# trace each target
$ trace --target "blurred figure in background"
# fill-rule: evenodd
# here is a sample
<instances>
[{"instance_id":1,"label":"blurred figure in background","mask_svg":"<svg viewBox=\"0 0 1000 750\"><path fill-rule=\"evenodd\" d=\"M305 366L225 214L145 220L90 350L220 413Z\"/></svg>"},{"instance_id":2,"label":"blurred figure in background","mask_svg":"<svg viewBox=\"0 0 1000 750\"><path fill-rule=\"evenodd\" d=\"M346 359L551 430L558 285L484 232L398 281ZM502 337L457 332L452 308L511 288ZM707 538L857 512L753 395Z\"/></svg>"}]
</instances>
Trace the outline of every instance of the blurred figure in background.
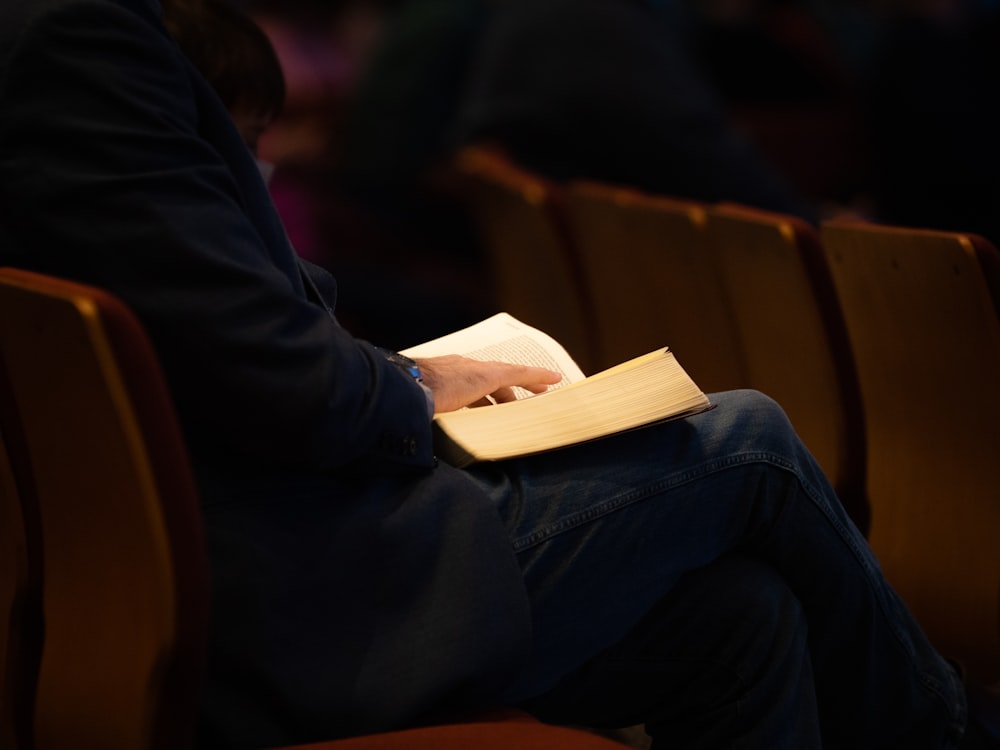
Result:
<instances>
[{"instance_id":1,"label":"blurred figure in background","mask_svg":"<svg viewBox=\"0 0 1000 750\"><path fill-rule=\"evenodd\" d=\"M584 177L628 184L654 192L702 200L730 200L816 219L818 212L728 123L725 106L691 57L683 11L673 5L637 0L584 0L580 2L412 0L401 7L361 86L349 126L345 169L352 186L389 206L464 144L489 140L507 150L518 162L553 179Z\"/></svg>"},{"instance_id":2,"label":"blurred figure in background","mask_svg":"<svg viewBox=\"0 0 1000 750\"><path fill-rule=\"evenodd\" d=\"M457 120L456 136L458 143L494 142L505 148L517 161L554 179L588 178L634 186L650 192L704 201L730 201L798 215L815 222L819 213L762 156L745 135L731 127L724 103L694 58L676 7L646 0L552 0L543 4L522 0L508 0L497 5L478 52Z\"/></svg>"}]
</instances>

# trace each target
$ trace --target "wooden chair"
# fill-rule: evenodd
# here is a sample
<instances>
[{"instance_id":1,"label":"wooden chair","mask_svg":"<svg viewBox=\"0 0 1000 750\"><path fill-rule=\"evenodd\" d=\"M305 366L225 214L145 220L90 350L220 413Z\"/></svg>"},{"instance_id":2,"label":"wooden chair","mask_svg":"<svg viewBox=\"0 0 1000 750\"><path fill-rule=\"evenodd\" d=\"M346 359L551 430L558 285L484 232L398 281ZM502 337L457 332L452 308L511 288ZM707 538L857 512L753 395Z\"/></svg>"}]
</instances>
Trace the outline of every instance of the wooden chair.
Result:
<instances>
[{"instance_id":1,"label":"wooden chair","mask_svg":"<svg viewBox=\"0 0 1000 750\"><path fill-rule=\"evenodd\" d=\"M736 344L735 327L706 247L705 208L701 204L645 194L637 190L593 181L579 181L569 184L565 206L596 317L595 326L604 367L668 345L703 390L714 391L738 387L745 380Z\"/></svg>"},{"instance_id":2,"label":"wooden chair","mask_svg":"<svg viewBox=\"0 0 1000 750\"><path fill-rule=\"evenodd\" d=\"M778 401L834 486L851 517L862 531L868 530L868 506L864 487L865 467L864 425L856 372L839 306L819 248L819 232L801 218L734 205L719 205L708 208L707 229L710 250L735 322L740 356L744 365L745 385L761 391Z\"/></svg>"},{"instance_id":3,"label":"wooden chair","mask_svg":"<svg viewBox=\"0 0 1000 750\"><path fill-rule=\"evenodd\" d=\"M557 187L539 176L517 165L500 151L483 145L465 147L457 156L454 164L463 200L469 211L489 261L490 273L488 284L496 306L527 323L543 330L559 340L585 373L593 373L601 360L594 335L595 321L591 302L587 297L575 251L559 205L561 198Z\"/></svg>"},{"instance_id":4,"label":"wooden chair","mask_svg":"<svg viewBox=\"0 0 1000 750\"><path fill-rule=\"evenodd\" d=\"M11 482L37 502L40 533L26 538L41 546L44 637L35 694L16 696L33 716L34 742L17 750L59 750L76 747L110 750L183 750L194 747L194 730L208 626L208 567L198 500L184 443L158 362L139 322L119 300L98 289L25 271L0 268L0 362L5 376L0 383L0 425L9 439L8 425L20 425L24 451L4 451L3 510L10 510ZM421 748L578 748L582 750L613 750L621 744L587 732L545 725L518 711L506 710L453 724L309 745L310 750L415 750ZM4 681L4 711L8 704L8 682Z\"/></svg>"},{"instance_id":5,"label":"wooden chair","mask_svg":"<svg viewBox=\"0 0 1000 750\"><path fill-rule=\"evenodd\" d=\"M857 362L868 437L868 495L871 505L870 541L888 577L938 647L947 656L963 660L971 676L991 683L1000 677L1000 464L1000 319L1000 253L986 241L971 235L840 221L823 224L822 240Z\"/></svg>"},{"instance_id":6,"label":"wooden chair","mask_svg":"<svg viewBox=\"0 0 1000 750\"><path fill-rule=\"evenodd\" d=\"M208 590L198 505L182 441L155 358L138 324L117 301L99 291L17 271L3 270L0 288L0 349L16 415L8 414L3 423L19 421L24 439L23 461L12 464L19 486L32 485L40 524L44 637L34 704L34 748L94 747L113 748L190 747L197 700L196 684L206 636Z\"/></svg>"}]
</instances>

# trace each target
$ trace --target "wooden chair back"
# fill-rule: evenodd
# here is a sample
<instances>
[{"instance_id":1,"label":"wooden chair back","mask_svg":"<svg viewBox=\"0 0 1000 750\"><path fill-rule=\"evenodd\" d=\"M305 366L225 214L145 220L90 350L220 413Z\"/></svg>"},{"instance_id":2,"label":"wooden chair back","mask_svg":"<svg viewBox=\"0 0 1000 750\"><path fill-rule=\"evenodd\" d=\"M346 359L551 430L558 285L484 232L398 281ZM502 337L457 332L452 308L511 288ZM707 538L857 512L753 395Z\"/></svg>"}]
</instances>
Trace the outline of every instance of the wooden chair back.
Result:
<instances>
[{"instance_id":1,"label":"wooden chair back","mask_svg":"<svg viewBox=\"0 0 1000 750\"><path fill-rule=\"evenodd\" d=\"M462 198L470 213L489 263L488 286L495 306L548 333L560 341L586 374L594 372L600 360L593 332L595 323L592 305L587 297L572 239L564 220L560 205L561 197L557 186L515 163L495 148L477 145L464 148L456 157L455 165L460 181Z\"/></svg>"},{"instance_id":2,"label":"wooden chair back","mask_svg":"<svg viewBox=\"0 0 1000 750\"><path fill-rule=\"evenodd\" d=\"M865 466L864 426L857 377L840 310L819 247L819 230L797 217L735 205L717 205L708 210L707 227L712 255L735 321L740 354L746 373L745 385L763 392L775 399L785 409L797 431L827 475L853 520L863 532L867 530L868 510L864 484Z\"/></svg>"},{"instance_id":3,"label":"wooden chair back","mask_svg":"<svg viewBox=\"0 0 1000 750\"><path fill-rule=\"evenodd\" d=\"M1000 464L1000 322L997 303L1000 298L1000 256L990 243L971 235L840 221L822 226L823 243L857 363L868 436L868 494L871 505L870 541L888 577L943 654L963 660L972 676L993 682L1000 677Z\"/></svg>"},{"instance_id":4,"label":"wooden chair back","mask_svg":"<svg viewBox=\"0 0 1000 750\"><path fill-rule=\"evenodd\" d=\"M23 459L13 466L13 476L30 478L37 504L41 541L44 638L34 701L34 747L41 750L97 746L110 750L191 747L207 626L208 579L198 503L184 445L157 359L142 329L122 302L96 289L24 271L0 268L0 351L24 440Z\"/></svg>"},{"instance_id":5,"label":"wooden chair back","mask_svg":"<svg viewBox=\"0 0 1000 750\"><path fill-rule=\"evenodd\" d=\"M576 181L567 187L566 209L595 312L597 336L605 367L668 345L703 390L714 391L738 387L744 379L736 345L734 324L705 244L706 208L699 203L646 194L638 190L592 181Z\"/></svg>"}]
</instances>

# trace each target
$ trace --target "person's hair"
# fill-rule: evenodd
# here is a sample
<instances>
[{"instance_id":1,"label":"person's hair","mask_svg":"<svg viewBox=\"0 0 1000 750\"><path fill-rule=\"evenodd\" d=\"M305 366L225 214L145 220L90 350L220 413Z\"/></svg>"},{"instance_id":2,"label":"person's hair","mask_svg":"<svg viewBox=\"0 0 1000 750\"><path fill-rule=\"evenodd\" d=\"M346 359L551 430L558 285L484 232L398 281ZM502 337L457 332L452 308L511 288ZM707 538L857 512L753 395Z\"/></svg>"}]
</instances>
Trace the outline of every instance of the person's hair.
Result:
<instances>
[{"instance_id":1,"label":"person's hair","mask_svg":"<svg viewBox=\"0 0 1000 750\"><path fill-rule=\"evenodd\" d=\"M282 69L270 39L250 16L227 0L163 0L163 23L182 51L214 88L230 112L276 117L283 107L285 98L285 81Z\"/></svg>"}]
</instances>

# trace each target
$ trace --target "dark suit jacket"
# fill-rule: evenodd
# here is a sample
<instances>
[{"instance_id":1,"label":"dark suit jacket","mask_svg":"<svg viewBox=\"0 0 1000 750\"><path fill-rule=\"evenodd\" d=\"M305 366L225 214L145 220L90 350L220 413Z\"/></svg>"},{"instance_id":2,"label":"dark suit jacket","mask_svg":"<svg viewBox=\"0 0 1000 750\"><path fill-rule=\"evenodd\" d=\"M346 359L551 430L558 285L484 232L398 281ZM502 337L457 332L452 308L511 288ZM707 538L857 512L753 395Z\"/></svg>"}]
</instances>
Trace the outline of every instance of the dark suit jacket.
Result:
<instances>
[{"instance_id":1,"label":"dark suit jacket","mask_svg":"<svg viewBox=\"0 0 1000 750\"><path fill-rule=\"evenodd\" d=\"M250 156L219 99L173 44L160 24L157 0L4 0L0 8L0 262L106 287L136 310L158 349L186 434L202 491L213 572L213 634L201 737L208 746L257 746L319 739L392 727L459 699L489 700L516 671L528 638L527 603L516 562L497 512L462 473L434 462L424 393L368 344L353 338L336 323L331 309L335 288L330 276L298 262Z\"/></svg>"}]
</instances>

